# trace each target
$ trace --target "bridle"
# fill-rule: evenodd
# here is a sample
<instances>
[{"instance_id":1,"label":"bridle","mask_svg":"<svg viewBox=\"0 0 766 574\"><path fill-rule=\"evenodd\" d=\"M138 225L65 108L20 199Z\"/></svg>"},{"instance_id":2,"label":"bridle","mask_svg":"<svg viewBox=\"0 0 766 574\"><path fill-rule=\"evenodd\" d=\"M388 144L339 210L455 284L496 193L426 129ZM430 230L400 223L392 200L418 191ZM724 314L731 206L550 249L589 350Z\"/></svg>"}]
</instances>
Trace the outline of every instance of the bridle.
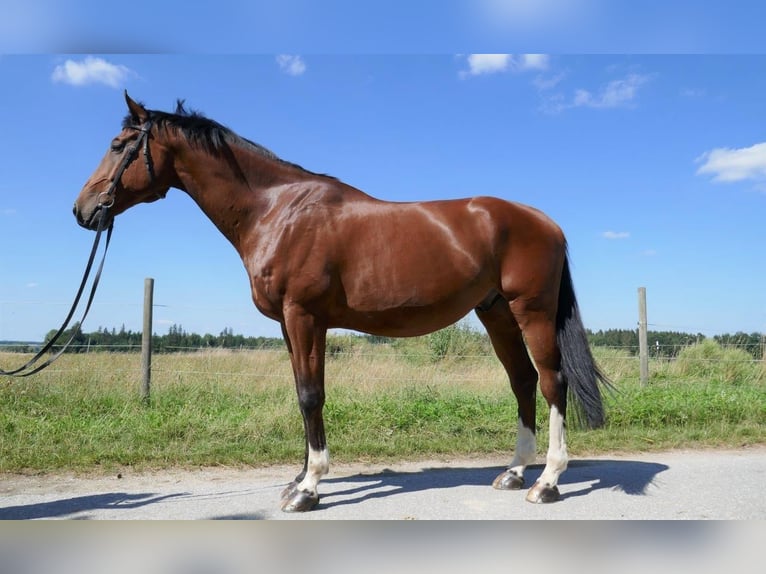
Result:
<instances>
[{"instance_id":1,"label":"bridle","mask_svg":"<svg viewBox=\"0 0 766 574\"><path fill-rule=\"evenodd\" d=\"M42 363L37 365L38 361L57 343L67 328L75 312L86 286L97 252L109 210L114 204L117 186L130 163L136 158L139 148L143 146L144 162L151 180L155 178L148 143L153 123L150 118L139 127L132 128L140 132L135 143L127 147L120 163L111 180L107 190L99 194L97 207L99 222L93 246L91 250L81 283L71 307L62 325L49 341L26 363L19 368L7 371L0 368L0 376L26 377L35 374L50 365L64 353L78 334L91 307L102 272L113 229L113 220L108 224L104 250L93 281L85 309L79 322L69 338L58 350Z\"/></svg>"},{"instance_id":2,"label":"bridle","mask_svg":"<svg viewBox=\"0 0 766 574\"><path fill-rule=\"evenodd\" d=\"M153 123L152 119L148 119L139 127L134 126L130 128L139 131L139 135L136 141L131 145L127 147L120 164L110 179L110 184L108 188L105 192L101 192L98 197L98 210L104 207L111 208L114 204L116 188L124 172L128 166L135 158L139 148L143 147L143 152L144 162L151 181L155 178L152 162L149 151L149 138Z\"/></svg>"}]
</instances>

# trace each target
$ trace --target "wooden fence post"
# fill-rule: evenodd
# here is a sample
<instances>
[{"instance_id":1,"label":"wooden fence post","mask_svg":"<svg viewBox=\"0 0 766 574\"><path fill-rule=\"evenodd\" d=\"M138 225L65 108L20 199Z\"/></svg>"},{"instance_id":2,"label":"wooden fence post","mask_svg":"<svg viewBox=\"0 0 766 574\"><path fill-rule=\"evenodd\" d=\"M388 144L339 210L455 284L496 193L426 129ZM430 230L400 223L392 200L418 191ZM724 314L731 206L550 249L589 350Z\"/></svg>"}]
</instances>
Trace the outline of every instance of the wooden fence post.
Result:
<instances>
[{"instance_id":1,"label":"wooden fence post","mask_svg":"<svg viewBox=\"0 0 766 574\"><path fill-rule=\"evenodd\" d=\"M141 400L148 405L150 398L151 366L152 344L152 327L153 297L154 278L145 278L144 287L142 346L141 362L142 372Z\"/></svg>"},{"instance_id":2,"label":"wooden fence post","mask_svg":"<svg viewBox=\"0 0 766 574\"><path fill-rule=\"evenodd\" d=\"M646 287L638 287L638 294L639 318L638 330L639 342L640 374L640 383L645 386L648 382L649 375L648 362L648 344L646 296Z\"/></svg>"}]
</instances>

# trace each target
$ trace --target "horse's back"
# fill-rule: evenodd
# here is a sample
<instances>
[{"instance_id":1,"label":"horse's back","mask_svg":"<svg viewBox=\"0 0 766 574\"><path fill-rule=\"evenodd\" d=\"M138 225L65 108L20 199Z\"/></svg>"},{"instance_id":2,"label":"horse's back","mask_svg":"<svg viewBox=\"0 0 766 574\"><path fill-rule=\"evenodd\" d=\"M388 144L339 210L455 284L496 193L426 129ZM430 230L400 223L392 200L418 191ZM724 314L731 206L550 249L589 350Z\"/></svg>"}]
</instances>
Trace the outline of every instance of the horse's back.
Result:
<instances>
[{"instance_id":1,"label":"horse's back","mask_svg":"<svg viewBox=\"0 0 766 574\"><path fill-rule=\"evenodd\" d=\"M495 287L502 289L503 281L508 281L508 268L513 267L512 277L521 278L528 273L522 268L539 269L552 259L557 267L565 250L565 243L560 228L548 217L537 209L518 203L483 196L470 198L422 202L395 203L372 200L347 210L351 215L339 217L330 227L340 272L353 302L355 293L368 293L373 284L379 294L391 304L416 303L418 298L412 293L435 293L462 287L477 292Z\"/></svg>"}]
</instances>

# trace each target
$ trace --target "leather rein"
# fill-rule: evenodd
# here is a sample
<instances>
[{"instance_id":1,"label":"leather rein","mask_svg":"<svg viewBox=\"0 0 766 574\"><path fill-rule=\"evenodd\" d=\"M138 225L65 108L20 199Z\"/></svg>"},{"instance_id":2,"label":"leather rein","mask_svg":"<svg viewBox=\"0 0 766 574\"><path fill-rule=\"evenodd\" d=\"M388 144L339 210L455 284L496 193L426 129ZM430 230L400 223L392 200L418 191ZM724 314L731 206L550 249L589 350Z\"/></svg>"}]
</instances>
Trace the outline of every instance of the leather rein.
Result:
<instances>
[{"instance_id":1,"label":"leather rein","mask_svg":"<svg viewBox=\"0 0 766 574\"><path fill-rule=\"evenodd\" d=\"M81 283L71 307L62 325L49 341L26 363L21 367L8 371L0 369L0 376L26 377L34 374L49 366L65 352L80 332L83 323L91 307L102 272L113 229L113 219L106 228L107 212L114 204L116 189L123 174L132 161L136 158L139 148L143 145L144 162L151 179L155 178L149 151L148 142L153 121L149 119L137 129L140 133L134 144L128 147L116 172L107 190L99 194L97 207L99 223ZM76 310L84 291L96 257L102 234L105 228L107 232L104 250L96 271L85 308L81 318L68 340L46 360L38 365L38 361L55 345L65 332Z\"/></svg>"}]
</instances>

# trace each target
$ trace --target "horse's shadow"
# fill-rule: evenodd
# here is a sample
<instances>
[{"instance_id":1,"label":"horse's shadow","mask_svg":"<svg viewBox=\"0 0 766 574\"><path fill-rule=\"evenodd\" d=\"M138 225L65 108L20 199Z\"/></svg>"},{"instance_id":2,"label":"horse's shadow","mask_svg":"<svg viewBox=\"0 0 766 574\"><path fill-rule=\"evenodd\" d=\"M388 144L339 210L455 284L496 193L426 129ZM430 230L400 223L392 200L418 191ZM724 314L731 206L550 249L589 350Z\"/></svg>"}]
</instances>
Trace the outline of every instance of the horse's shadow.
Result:
<instances>
[{"instance_id":1,"label":"horse's shadow","mask_svg":"<svg viewBox=\"0 0 766 574\"><path fill-rule=\"evenodd\" d=\"M366 500L386 498L408 493L455 488L463 486L489 486L493 480L505 468L498 467L458 467L426 468L416 471L395 471L388 469L372 474L358 474L326 479L321 482L336 487L322 496L318 509L357 504ZM559 481L560 485L577 485L577 487L562 489L562 500L588 494L601 489L619 490L628 495L643 495L659 473L669 469L667 465L649 462L614 460L577 460L571 462ZM108 509L130 509L158 503L168 499L191 497L189 493L158 494L154 493L107 493L75 497L39 503L0 508L0 520L18 520L63 517L87 519L89 511ZM531 485L542 473L543 465L531 465L525 473L526 484ZM263 517L257 513L217 517L229 519L258 519Z\"/></svg>"},{"instance_id":2,"label":"horse's shadow","mask_svg":"<svg viewBox=\"0 0 766 574\"><path fill-rule=\"evenodd\" d=\"M77 519L89 519L87 512L95 510L112 509L129 509L157 503L167 499L186 495L182 493L177 494L161 495L150 493L107 493L103 494L88 495L39 503L0 508L0 520L24 520L72 516Z\"/></svg>"},{"instance_id":3,"label":"horse's shadow","mask_svg":"<svg viewBox=\"0 0 766 574\"><path fill-rule=\"evenodd\" d=\"M497 475L503 471L504 467L469 468L465 467L446 468L427 468L412 472L402 472L386 469L376 474L359 474L322 480L323 483L337 485L352 483L353 487L343 490L336 490L323 496L318 509L359 503L365 500L384 498L406 493L469 486L489 486ZM577 490L567 489L560 495L562 500L586 495L594 491L604 489L619 490L628 495L643 495L658 474L668 469L667 465L652 462L604 460L578 460L571 462L559 481L559 485L578 485ZM530 465L525 472L525 483L530 486L542 473L543 465Z\"/></svg>"}]
</instances>

